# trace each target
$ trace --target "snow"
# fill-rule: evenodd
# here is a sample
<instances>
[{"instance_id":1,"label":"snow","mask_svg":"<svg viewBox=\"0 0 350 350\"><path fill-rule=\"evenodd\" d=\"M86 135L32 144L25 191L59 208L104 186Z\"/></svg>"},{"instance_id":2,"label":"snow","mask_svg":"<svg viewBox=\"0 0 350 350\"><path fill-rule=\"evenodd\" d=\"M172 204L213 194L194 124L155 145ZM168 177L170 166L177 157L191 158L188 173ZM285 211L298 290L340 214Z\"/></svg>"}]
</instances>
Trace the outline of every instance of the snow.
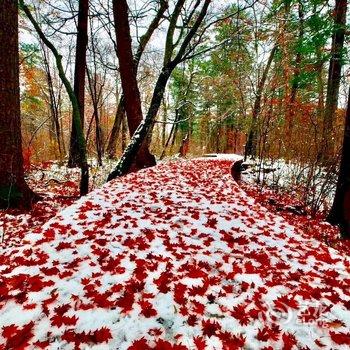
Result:
<instances>
[{"instance_id":1,"label":"snow","mask_svg":"<svg viewBox=\"0 0 350 350\"><path fill-rule=\"evenodd\" d=\"M5 248L0 251L0 349L30 348L71 349L232 349L350 349L350 260L338 252L304 233L281 217L270 212L248 196L231 177L230 170L233 159L218 156L188 161L181 160L162 163L152 168L128 175L104 185L60 212L43 226L25 234L21 245Z\"/></svg>"},{"instance_id":2,"label":"snow","mask_svg":"<svg viewBox=\"0 0 350 350\"><path fill-rule=\"evenodd\" d=\"M249 159L245 162L248 166L247 170L243 172L244 181L252 183L258 183L268 187L285 191L296 197L303 198L303 201L317 210L327 210L332 203L335 193L337 176L333 168L321 167L314 164L297 163L290 161L289 162L282 159L263 159L257 160Z\"/></svg>"},{"instance_id":3,"label":"snow","mask_svg":"<svg viewBox=\"0 0 350 350\"><path fill-rule=\"evenodd\" d=\"M218 153L213 153L209 154L206 154L199 158L196 159L203 160L211 159L222 160L230 160L234 162L237 161L243 160L244 158L243 156L236 154Z\"/></svg>"}]
</instances>

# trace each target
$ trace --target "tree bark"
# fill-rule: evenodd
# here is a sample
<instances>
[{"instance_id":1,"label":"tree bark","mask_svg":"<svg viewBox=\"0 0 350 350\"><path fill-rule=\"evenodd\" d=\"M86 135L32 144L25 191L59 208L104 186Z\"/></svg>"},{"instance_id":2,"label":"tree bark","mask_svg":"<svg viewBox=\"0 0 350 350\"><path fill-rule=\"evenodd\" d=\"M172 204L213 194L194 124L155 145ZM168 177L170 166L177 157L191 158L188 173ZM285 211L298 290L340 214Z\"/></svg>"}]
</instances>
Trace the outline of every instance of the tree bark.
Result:
<instances>
[{"instance_id":1,"label":"tree bark","mask_svg":"<svg viewBox=\"0 0 350 350\"><path fill-rule=\"evenodd\" d=\"M121 126L121 148L122 154L125 150L127 145L127 127L126 116L124 115L122 119Z\"/></svg>"},{"instance_id":2,"label":"tree bark","mask_svg":"<svg viewBox=\"0 0 350 350\"><path fill-rule=\"evenodd\" d=\"M122 95L119 101L114 121L107 147L107 152L108 156L110 159L114 159L116 155L116 148L118 135L120 131L122 123L123 120L125 116L124 99L123 95Z\"/></svg>"},{"instance_id":3,"label":"tree bark","mask_svg":"<svg viewBox=\"0 0 350 350\"><path fill-rule=\"evenodd\" d=\"M97 155L97 161L99 166L102 166L102 160L104 151L103 148L103 134L100 119L99 107L101 100L101 96L103 88L104 83L98 88L97 86L98 76L95 69L93 78L90 73L87 69L88 84L92 103L93 107L93 118L95 122L95 143ZM88 139L89 132L87 134L87 141ZM89 125L89 131L92 129Z\"/></svg>"},{"instance_id":4,"label":"tree bark","mask_svg":"<svg viewBox=\"0 0 350 350\"><path fill-rule=\"evenodd\" d=\"M326 162L332 155L333 143L332 138L333 130L333 126L335 118L335 114L338 104L338 100L341 75L341 71L343 64L343 49L345 36L346 24L347 0L336 0L334 14L334 29L332 38L331 55L328 74L326 101L322 139L322 150L321 159Z\"/></svg>"},{"instance_id":5,"label":"tree bark","mask_svg":"<svg viewBox=\"0 0 350 350\"><path fill-rule=\"evenodd\" d=\"M137 81L137 68L134 61L128 16L128 6L126 0L113 0L113 11L115 24L117 44L117 53L119 64L119 68L124 99L124 104L130 136L133 135L143 119L140 94ZM156 165L155 158L149 151L146 143L142 143L134 162L132 170L136 170Z\"/></svg>"},{"instance_id":6,"label":"tree bark","mask_svg":"<svg viewBox=\"0 0 350 350\"><path fill-rule=\"evenodd\" d=\"M294 68L293 73L292 83L290 96L288 102L286 118L286 142L288 146L290 145L293 127L294 125L294 120L296 108L296 103L299 86L299 82L301 70L302 56L301 52L297 47L297 52L295 58L295 64ZM299 0L298 3L299 30L298 37L298 45L301 45L304 35L304 10L303 5L301 0Z\"/></svg>"},{"instance_id":7,"label":"tree bark","mask_svg":"<svg viewBox=\"0 0 350 350\"><path fill-rule=\"evenodd\" d=\"M86 53L88 41L88 22L89 0L79 0L79 7L77 32L75 64L74 81L74 93L77 98L82 128L84 129L84 115L85 93L85 83L86 61ZM72 115L72 123L70 143L70 150L68 164L69 167L74 167L81 166L82 158L81 160L79 149L79 144L77 132Z\"/></svg>"},{"instance_id":8,"label":"tree bark","mask_svg":"<svg viewBox=\"0 0 350 350\"><path fill-rule=\"evenodd\" d=\"M342 231L344 237L350 238L350 87L349 89L349 93L345 124L345 125L342 154L340 167L337 184L335 197L334 200L333 205L327 219L331 224L335 224L339 225Z\"/></svg>"},{"instance_id":9,"label":"tree bark","mask_svg":"<svg viewBox=\"0 0 350 350\"><path fill-rule=\"evenodd\" d=\"M19 70L18 27L18 6L17 1L9 0L2 0L0 3L0 41L1 45L0 56L0 138L1 142L0 165L0 208L17 207L29 209L35 196L26 183L24 177L21 130L20 109Z\"/></svg>"}]
</instances>

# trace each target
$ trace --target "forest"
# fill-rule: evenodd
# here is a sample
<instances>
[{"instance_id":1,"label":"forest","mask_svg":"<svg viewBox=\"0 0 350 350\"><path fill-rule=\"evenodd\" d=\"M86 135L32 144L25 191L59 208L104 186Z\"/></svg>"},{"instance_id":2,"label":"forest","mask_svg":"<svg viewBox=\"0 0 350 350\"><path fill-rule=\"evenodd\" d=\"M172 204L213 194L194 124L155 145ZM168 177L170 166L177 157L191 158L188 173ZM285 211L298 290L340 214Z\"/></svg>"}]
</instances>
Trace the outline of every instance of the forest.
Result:
<instances>
[{"instance_id":1,"label":"forest","mask_svg":"<svg viewBox=\"0 0 350 350\"><path fill-rule=\"evenodd\" d=\"M349 12L346 0L0 0L0 349L180 349L350 349L350 155Z\"/></svg>"}]
</instances>

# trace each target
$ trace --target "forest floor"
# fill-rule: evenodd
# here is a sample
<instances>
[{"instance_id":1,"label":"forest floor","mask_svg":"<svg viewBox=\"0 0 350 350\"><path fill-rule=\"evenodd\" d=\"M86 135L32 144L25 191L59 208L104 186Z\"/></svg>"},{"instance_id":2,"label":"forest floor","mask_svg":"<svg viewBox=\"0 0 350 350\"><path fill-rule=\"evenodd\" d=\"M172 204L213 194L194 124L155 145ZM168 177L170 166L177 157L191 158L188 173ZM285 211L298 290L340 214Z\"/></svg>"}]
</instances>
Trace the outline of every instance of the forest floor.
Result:
<instances>
[{"instance_id":1,"label":"forest floor","mask_svg":"<svg viewBox=\"0 0 350 350\"><path fill-rule=\"evenodd\" d=\"M31 213L3 212L2 249L0 253L0 349L37 348L65 349L86 347L100 349L276 349L348 349L350 344L350 274L349 246L340 241L338 231L318 218L312 220L307 212L297 213L292 198L277 195L268 190L261 191L251 184L234 182L230 174L232 159L199 159L170 161L111 182L77 201L76 171L56 181L48 179L43 187L40 176L31 178L35 187L44 196Z\"/></svg>"}]
</instances>

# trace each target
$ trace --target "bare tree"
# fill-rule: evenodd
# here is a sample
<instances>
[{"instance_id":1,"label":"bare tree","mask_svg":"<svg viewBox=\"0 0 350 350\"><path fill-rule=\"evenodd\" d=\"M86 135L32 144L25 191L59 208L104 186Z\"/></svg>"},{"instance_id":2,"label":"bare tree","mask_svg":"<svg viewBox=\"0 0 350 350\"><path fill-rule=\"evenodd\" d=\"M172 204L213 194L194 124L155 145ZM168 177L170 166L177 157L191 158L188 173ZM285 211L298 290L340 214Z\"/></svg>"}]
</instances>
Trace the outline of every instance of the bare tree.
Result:
<instances>
[{"instance_id":1,"label":"bare tree","mask_svg":"<svg viewBox=\"0 0 350 350\"><path fill-rule=\"evenodd\" d=\"M39 25L32 15L28 7L23 0L19 0L19 4L30 21L38 34L40 38L46 46L50 49L54 56L56 61L56 65L58 70L59 76L66 90L70 100L72 106L73 114L73 121L77 132L77 136L79 148L79 156L81 160L80 169L81 167L80 195L84 195L87 194L89 185L89 169L87 161L86 148L86 143L81 122L79 106L78 100L70 83L65 73L62 63L62 55L58 52L56 48L52 43L45 35L41 29Z\"/></svg>"},{"instance_id":2,"label":"bare tree","mask_svg":"<svg viewBox=\"0 0 350 350\"><path fill-rule=\"evenodd\" d=\"M258 84L255 100L252 113L252 119L247 142L245 149L245 159L249 156L256 157L257 147L257 141L258 117L260 113L261 109L261 102L265 85L271 65L273 61L275 54L277 50L277 43L272 49L265 67L261 78Z\"/></svg>"}]
</instances>

